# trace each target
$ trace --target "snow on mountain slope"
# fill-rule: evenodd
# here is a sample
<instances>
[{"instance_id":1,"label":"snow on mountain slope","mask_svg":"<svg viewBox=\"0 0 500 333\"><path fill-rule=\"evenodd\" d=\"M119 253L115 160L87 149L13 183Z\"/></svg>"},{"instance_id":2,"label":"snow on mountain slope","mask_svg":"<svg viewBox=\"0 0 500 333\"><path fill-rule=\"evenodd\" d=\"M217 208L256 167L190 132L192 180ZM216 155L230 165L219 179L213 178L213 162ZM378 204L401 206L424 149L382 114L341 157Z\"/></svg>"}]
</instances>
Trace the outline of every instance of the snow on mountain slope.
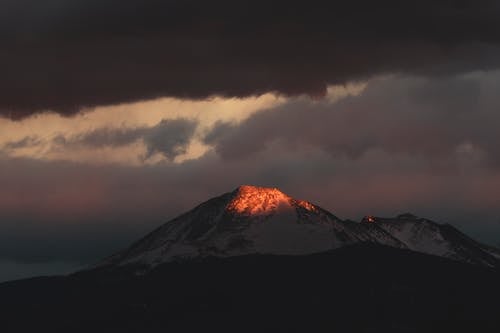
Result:
<instances>
[{"instance_id":1,"label":"snow on mountain slope","mask_svg":"<svg viewBox=\"0 0 500 333\"><path fill-rule=\"evenodd\" d=\"M494 257L498 260L500 260L500 249L495 248L487 245L482 245L483 250L485 251Z\"/></svg>"},{"instance_id":2,"label":"snow on mountain slope","mask_svg":"<svg viewBox=\"0 0 500 333\"><path fill-rule=\"evenodd\" d=\"M154 266L167 262L183 259L216 256L224 257L251 254L302 255L322 252L357 243L367 242L425 253L465 262L490 266L497 266L500 253L471 239L450 225L442 225L407 214L392 218L367 217L361 223L341 220L329 212L309 202L294 199L275 188L267 188L251 186L241 186L234 191L206 201L188 212L166 223L127 249L99 263L96 267L109 266L121 266L131 264Z\"/></svg>"},{"instance_id":3,"label":"snow on mountain slope","mask_svg":"<svg viewBox=\"0 0 500 333\"><path fill-rule=\"evenodd\" d=\"M404 214L394 218L374 218L372 223L365 220L362 224L369 225L376 225L390 234L399 240L409 249L415 251L448 258L455 260L490 266L494 266L498 264L497 259L488 252L483 245L473 240L450 225L444 224L439 224L432 221L414 216L410 214Z\"/></svg>"},{"instance_id":4,"label":"snow on mountain slope","mask_svg":"<svg viewBox=\"0 0 500 333\"><path fill-rule=\"evenodd\" d=\"M325 251L362 241L356 232L348 225L330 213L308 202L294 199L276 189L248 186L241 186L236 190L205 202L194 209L168 222L126 250L104 261L102 265L144 264L155 265L181 258L201 257L210 255L219 256L231 256L255 253L266 254L286 254L290 255L307 254Z\"/></svg>"}]
</instances>

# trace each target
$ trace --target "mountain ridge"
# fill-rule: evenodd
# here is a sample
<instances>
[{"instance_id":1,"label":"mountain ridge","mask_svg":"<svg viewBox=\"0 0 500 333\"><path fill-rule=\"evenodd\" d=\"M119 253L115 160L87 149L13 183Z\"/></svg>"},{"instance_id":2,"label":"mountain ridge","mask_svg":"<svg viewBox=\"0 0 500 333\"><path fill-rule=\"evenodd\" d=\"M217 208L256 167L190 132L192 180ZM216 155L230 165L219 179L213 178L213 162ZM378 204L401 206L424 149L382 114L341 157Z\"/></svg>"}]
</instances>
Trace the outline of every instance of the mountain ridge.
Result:
<instances>
[{"instance_id":1,"label":"mountain ridge","mask_svg":"<svg viewBox=\"0 0 500 333\"><path fill-rule=\"evenodd\" d=\"M332 213L310 202L293 198L276 188L259 187L250 185L242 185L234 190L208 200L162 225L126 249L98 263L94 268L105 267L116 267L126 265L141 265L147 267L153 267L167 262L212 256L219 257L227 257L251 254L300 255L323 252L354 244L365 243L372 243L439 256L458 261L488 266L498 266L500 257L495 249L477 242L450 225L442 224L407 213L391 218L368 216L359 222L340 219Z\"/></svg>"}]
</instances>

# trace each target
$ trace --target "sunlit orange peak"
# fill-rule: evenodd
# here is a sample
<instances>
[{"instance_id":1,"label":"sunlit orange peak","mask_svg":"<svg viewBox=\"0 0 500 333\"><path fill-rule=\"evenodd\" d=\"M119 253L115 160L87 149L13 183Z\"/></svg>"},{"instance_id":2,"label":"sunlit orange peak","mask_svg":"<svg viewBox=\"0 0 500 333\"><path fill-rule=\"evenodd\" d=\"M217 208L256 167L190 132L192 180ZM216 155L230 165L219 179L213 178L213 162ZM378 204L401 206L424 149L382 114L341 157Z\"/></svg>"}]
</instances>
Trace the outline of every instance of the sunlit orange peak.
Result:
<instances>
[{"instance_id":1,"label":"sunlit orange peak","mask_svg":"<svg viewBox=\"0 0 500 333\"><path fill-rule=\"evenodd\" d=\"M243 185L236 190L236 194L227 207L228 210L242 214L255 215L260 215L270 213L277 209L282 204L290 204L291 198L276 188L271 188L259 187L247 185Z\"/></svg>"},{"instance_id":2,"label":"sunlit orange peak","mask_svg":"<svg viewBox=\"0 0 500 333\"><path fill-rule=\"evenodd\" d=\"M309 211L315 212L317 209L312 203L305 201L301 200L297 200L297 204L303 208Z\"/></svg>"}]
</instances>

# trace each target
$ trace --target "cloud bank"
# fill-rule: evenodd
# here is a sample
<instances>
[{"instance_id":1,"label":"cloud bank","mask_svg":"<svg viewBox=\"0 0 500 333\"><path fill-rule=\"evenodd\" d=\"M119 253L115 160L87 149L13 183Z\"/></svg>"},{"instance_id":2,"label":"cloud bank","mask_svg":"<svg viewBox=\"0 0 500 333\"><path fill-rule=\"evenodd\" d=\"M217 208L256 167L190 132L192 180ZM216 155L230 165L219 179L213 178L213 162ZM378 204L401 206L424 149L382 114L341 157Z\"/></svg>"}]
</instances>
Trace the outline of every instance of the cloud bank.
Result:
<instances>
[{"instance_id":1,"label":"cloud bank","mask_svg":"<svg viewBox=\"0 0 500 333\"><path fill-rule=\"evenodd\" d=\"M247 157L264 150L274 143L279 143L294 149L303 146L319 148L335 156L357 158L373 150L380 150L390 154L397 154L421 157L430 160L444 160L452 158L481 158L491 166L499 164L500 156L495 143L500 141L497 125L500 121L499 102L495 88L499 82L498 73L487 75L472 75L450 78L433 79L401 77L390 77L371 80L361 95L347 97L336 103L325 101L312 102L305 99L298 99L265 112L257 113L238 125L220 121L205 136L205 143L212 145L221 156L227 159Z\"/></svg>"},{"instance_id":2,"label":"cloud bank","mask_svg":"<svg viewBox=\"0 0 500 333\"><path fill-rule=\"evenodd\" d=\"M112 147L117 147L129 145L137 141L142 140L145 146L146 151L144 155L144 159L148 159L156 154L160 154L168 160L172 161L178 156L186 153L190 142L193 137L198 124L195 120L180 119L164 119L154 126L150 127L122 128L115 128L103 127L87 132L72 136L67 139L63 136L58 136L53 139L54 143L61 146L80 146L93 148ZM21 148L23 144L32 144L33 139L27 137L22 140L6 144L6 148Z\"/></svg>"},{"instance_id":3,"label":"cloud bank","mask_svg":"<svg viewBox=\"0 0 500 333\"><path fill-rule=\"evenodd\" d=\"M465 1L421 1L403 2L394 0L372 1L365 0L349 1L241 1L217 0L213 1L105 0L65 1L5 0L0 5L0 60L3 65L0 81L0 115L18 119L40 111L52 110L68 116L84 108L150 99L167 96L189 99L201 99L213 96L237 97L254 96L269 92L287 95L305 94L316 97L325 95L328 85L359 80L386 73L403 73L427 76L438 76L499 67L500 7L495 0Z\"/></svg>"}]
</instances>

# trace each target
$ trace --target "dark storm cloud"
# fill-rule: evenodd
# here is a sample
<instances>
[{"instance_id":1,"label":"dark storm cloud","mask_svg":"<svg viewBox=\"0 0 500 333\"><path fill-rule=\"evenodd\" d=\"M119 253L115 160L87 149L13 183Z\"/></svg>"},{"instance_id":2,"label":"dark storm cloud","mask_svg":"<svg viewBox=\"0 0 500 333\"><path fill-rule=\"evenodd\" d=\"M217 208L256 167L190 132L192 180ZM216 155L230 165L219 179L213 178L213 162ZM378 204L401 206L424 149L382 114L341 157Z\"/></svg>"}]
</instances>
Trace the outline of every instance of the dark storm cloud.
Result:
<instances>
[{"instance_id":1,"label":"dark storm cloud","mask_svg":"<svg viewBox=\"0 0 500 333\"><path fill-rule=\"evenodd\" d=\"M327 84L338 83L365 78L378 73L405 72L427 75L443 75L471 70L497 68L500 62L500 34L499 5L495 0L472 1L398 1L394 0L372 1L365 0L349 1L237 1L221 0L211 1L107 0L63 1L7 0L0 3L0 36L2 72L0 80L0 111L3 116L22 117L42 110L51 109L69 115L81 108L168 96L187 98L203 98L214 95L242 97L272 91L290 95L303 93L315 96L323 96Z\"/></svg>"},{"instance_id":2,"label":"dark storm cloud","mask_svg":"<svg viewBox=\"0 0 500 333\"><path fill-rule=\"evenodd\" d=\"M186 153L187 149L196 129L198 125L197 121L185 119L164 119L156 125L152 127L124 128L99 128L92 131L67 138L61 135L57 136L52 140L55 144L67 147L76 146L82 146L94 148L111 147L117 147L131 144L142 139L146 147L145 159L149 158L158 153L170 160L172 160L179 155ZM21 140L23 143L26 139Z\"/></svg>"},{"instance_id":3,"label":"dark storm cloud","mask_svg":"<svg viewBox=\"0 0 500 333\"><path fill-rule=\"evenodd\" d=\"M304 99L297 99L273 109L255 114L239 125L219 123L205 136L205 142L214 145L217 152L226 159L246 158L276 143L294 148L305 146L319 148L335 156L345 156L356 159L370 151L381 150L391 154L411 155L420 156L428 160L445 160L461 158L467 160L482 159L490 165L499 166L500 156L496 143L500 141L500 133L497 127L500 122L500 99L496 91L499 74L436 79L392 78L371 80L362 94L345 98L334 104L324 101L311 102Z\"/></svg>"}]
</instances>

